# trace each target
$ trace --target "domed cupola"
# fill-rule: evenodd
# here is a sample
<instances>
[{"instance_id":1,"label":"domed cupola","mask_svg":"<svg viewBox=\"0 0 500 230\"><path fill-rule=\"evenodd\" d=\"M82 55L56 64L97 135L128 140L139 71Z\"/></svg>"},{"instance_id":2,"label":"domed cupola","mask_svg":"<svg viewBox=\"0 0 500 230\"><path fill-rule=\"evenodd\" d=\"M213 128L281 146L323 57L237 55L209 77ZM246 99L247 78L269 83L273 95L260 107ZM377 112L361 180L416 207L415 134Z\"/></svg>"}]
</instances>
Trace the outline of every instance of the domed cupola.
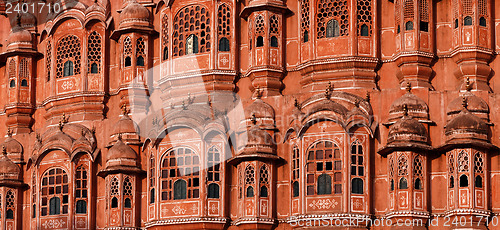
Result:
<instances>
[{"instance_id":1,"label":"domed cupola","mask_svg":"<svg viewBox=\"0 0 500 230\"><path fill-rule=\"evenodd\" d=\"M19 23L21 27L28 30L32 30L34 31L36 23L36 21L37 21L35 16L29 12L22 12L21 10L17 16L18 17L14 17L12 21L11 20L11 25L12 25L16 24L18 19L17 18L19 18Z\"/></svg>"},{"instance_id":2,"label":"domed cupola","mask_svg":"<svg viewBox=\"0 0 500 230\"><path fill-rule=\"evenodd\" d=\"M150 28L150 13L148 9L139 3L135 0L129 0L124 9L121 11L120 16L119 29L136 28L141 27L145 27Z\"/></svg>"},{"instance_id":3,"label":"domed cupola","mask_svg":"<svg viewBox=\"0 0 500 230\"><path fill-rule=\"evenodd\" d=\"M389 123L394 122L403 116L404 111L403 110L403 106L407 106L408 111L408 115L419 121L427 121L429 117L429 109L427 104L422 99L415 95L411 91L411 86L408 82L407 87L407 93L401 97L394 101L390 108L389 113Z\"/></svg>"},{"instance_id":4,"label":"domed cupola","mask_svg":"<svg viewBox=\"0 0 500 230\"><path fill-rule=\"evenodd\" d=\"M239 154L275 154L275 147L274 140L270 133L265 130L261 129L257 126L253 126L253 127L249 129L246 133L246 138L244 134L242 137L244 142L246 139L246 143L242 144L239 149Z\"/></svg>"},{"instance_id":5,"label":"domed cupola","mask_svg":"<svg viewBox=\"0 0 500 230\"><path fill-rule=\"evenodd\" d=\"M482 119L483 121L488 122L489 120L489 107L486 101L472 93L471 88L469 81L466 81L466 87L467 91L461 96L463 97L458 97L450 102L447 108L448 121L449 121L463 111L463 103L464 97L467 102L467 111L476 116Z\"/></svg>"},{"instance_id":6,"label":"domed cupola","mask_svg":"<svg viewBox=\"0 0 500 230\"><path fill-rule=\"evenodd\" d=\"M121 166L128 166L133 167L137 166L137 155L135 151L129 146L122 141L120 137L119 137L118 141L109 149L107 156L106 167Z\"/></svg>"},{"instance_id":7,"label":"domed cupola","mask_svg":"<svg viewBox=\"0 0 500 230\"><path fill-rule=\"evenodd\" d=\"M17 20L17 24L12 28L11 32L8 37L8 41L7 50L9 51L22 49L31 49L33 48L32 39L32 34L21 26L21 20L18 16Z\"/></svg>"},{"instance_id":8,"label":"domed cupola","mask_svg":"<svg viewBox=\"0 0 500 230\"><path fill-rule=\"evenodd\" d=\"M243 127L250 127L253 123L252 119L255 119L255 125L263 129L269 130L270 129L275 129L275 112L272 106L268 104L261 99L261 91L257 90L257 96L256 100L245 109L245 118Z\"/></svg>"},{"instance_id":9,"label":"domed cupola","mask_svg":"<svg viewBox=\"0 0 500 230\"><path fill-rule=\"evenodd\" d=\"M7 155L7 151L5 147L2 147L2 152L0 155L0 184L16 182L19 183L20 181L20 175L21 171L20 167L10 160L8 156Z\"/></svg>"},{"instance_id":10,"label":"domed cupola","mask_svg":"<svg viewBox=\"0 0 500 230\"><path fill-rule=\"evenodd\" d=\"M16 163L22 163L23 161L23 148L22 144L12 137L12 133L9 129L6 136L8 136L0 146L0 148L1 148L5 147L6 151L7 154L10 159Z\"/></svg>"},{"instance_id":11,"label":"domed cupola","mask_svg":"<svg viewBox=\"0 0 500 230\"><path fill-rule=\"evenodd\" d=\"M489 132L488 124L483 120L471 113L468 109L468 97L462 97L463 107L462 111L448 122L445 129L446 141L447 143L462 139L475 140L486 142L488 142L488 130Z\"/></svg>"},{"instance_id":12,"label":"domed cupola","mask_svg":"<svg viewBox=\"0 0 500 230\"><path fill-rule=\"evenodd\" d=\"M107 15L106 14L106 10L97 0L85 10L85 21L87 22L92 19L95 18L100 19L104 19L105 21Z\"/></svg>"},{"instance_id":13,"label":"domed cupola","mask_svg":"<svg viewBox=\"0 0 500 230\"><path fill-rule=\"evenodd\" d=\"M132 120L128 114L128 110L124 107L122 107L122 116L115 126L113 132L111 136L115 141L119 134L123 139L124 141L129 142L138 142L140 139L138 134L139 132L139 128L137 124Z\"/></svg>"}]
</instances>

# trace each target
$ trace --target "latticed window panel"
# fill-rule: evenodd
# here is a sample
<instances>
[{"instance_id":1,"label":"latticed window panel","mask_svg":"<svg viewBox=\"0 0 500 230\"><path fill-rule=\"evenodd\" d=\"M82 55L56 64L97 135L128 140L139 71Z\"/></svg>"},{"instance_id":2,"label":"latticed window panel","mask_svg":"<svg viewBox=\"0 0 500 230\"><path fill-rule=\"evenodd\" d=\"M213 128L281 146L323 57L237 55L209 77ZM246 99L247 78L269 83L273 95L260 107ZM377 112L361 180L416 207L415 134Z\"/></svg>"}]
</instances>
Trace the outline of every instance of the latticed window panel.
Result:
<instances>
[{"instance_id":1,"label":"latticed window panel","mask_svg":"<svg viewBox=\"0 0 500 230\"><path fill-rule=\"evenodd\" d=\"M309 0L300 0L300 4L301 22L301 34L304 42L306 42L306 38L308 41L310 26L310 4Z\"/></svg>"},{"instance_id":2,"label":"latticed window panel","mask_svg":"<svg viewBox=\"0 0 500 230\"><path fill-rule=\"evenodd\" d=\"M453 174L455 171L455 158L453 153L450 153L449 157L448 158L448 169L450 174Z\"/></svg>"},{"instance_id":3,"label":"latticed window panel","mask_svg":"<svg viewBox=\"0 0 500 230\"><path fill-rule=\"evenodd\" d=\"M340 30L339 32L340 36L347 36L349 29L349 8L347 0L318 0L317 19L317 38L326 38L327 23L332 19L338 20Z\"/></svg>"},{"instance_id":4,"label":"latticed window panel","mask_svg":"<svg viewBox=\"0 0 500 230\"><path fill-rule=\"evenodd\" d=\"M255 19L255 34L258 35L264 35L265 33L265 25L264 16L260 15L256 15L258 16Z\"/></svg>"},{"instance_id":5,"label":"latticed window panel","mask_svg":"<svg viewBox=\"0 0 500 230\"><path fill-rule=\"evenodd\" d=\"M220 177L221 164L220 153L218 149L214 146L210 147L207 153L207 181L212 182L220 182L221 178Z\"/></svg>"},{"instance_id":6,"label":"latticed window panel","mask_svg":"<svg viewBox=\"0 0 500 230\"><path fill-rule=\"evenodd\" d=\"M137 39L136 48L136 55L139 56L140 56L144 57L145 55L145 42L143 37L141 37Z\"/></svg>"},{"instance_id":7,"label":"latticed window panel","mask_svg":"<svg viewBox=\"0 0 500 230\"><path fill-rule=\"evenodd\" d=\"M488 17L486 16L488 16L487 7L487 0L478 0L478 11L480 16Z\"/></svg>"},{"instance_id":8,"label":"latticed window panel","mask_svg":"<svg viewBox=\"0 0 500 230\"><path fill-rule=\"evenodd\" d=\"M28 59L24 58L22 59L21 60L19 66L19 75L21 79L28 79L30 75L29 66L29 64Z\"/></svg>"},{"instance_id":9,"label":"latticed window panel","mask_svg":"<svg viewBox=\"0 0 500 230\"><path fill-rule=\"evenodd\" d=\"M473 13L473 1L471 0L465 0L461 1L463 2L463 9L464 15L472 15Z\"/></svg>"},{"instance_id":10,"label":"latticed window panel","mask_svg":"<svg viewBox=\"0 0 500 230\"><path fill-rule=\"evenodd\" d=\"M60 40L57 45L56 68L56 72L57 78L63 77L64 65L65 61L73 61L73 70L74 74L81 74L81 46L80 39L76 36L72 35L68 35Z\"/></svg>"},{"instance_id":11,"label":"latticed window panel","mask_svg":"<svg viewBox=\"0 0 500 230\"><path fill-rule=\"evenodd\" d=\"M299 179L300 175L300 164L299 151L298 147L295 146L293 149L292 154L292 178L294 181Z\"/></svg>"},{"instance_id":12,"label":"latticed window panel","mask_svg":"<svg viewBox=\"0 0 500 230\"><path fill-rule=\"evenodd\" d=\"M420 0L419 3L420 20L425 22L429 22L429 0Z\"/></svg>"},{"instance_id":13,"label":"latticed window panel","mask_svg":"<svg viewBox=\"0 0 500 230\"><path fill-rule=\"evenodd\" d=\"M403 153L398 159L398 175L401 176L407 176L408 174L408 162L406 157Z\"/></svg>"},{"instance_id":14,"label":"latticed window panel","mask_svg":"<svg viewBox=\"0 0 500 230\"><path fill-rule=\"evenodd\" d=\"M364 158L363 149L361 144L359 141L355 141L351 146L351 175L354 176L363 176L365 175L364 170L365 169L364 162Z\"/></svg>"},{"instance_id":15,"label":"latticed window panel","mask_svg":"<svg viewBox=\"0 0 500 230\"><path fill-rule=\"evenodd\" d=\"M420 156L416 156L414 159L413 166L413 173L415 177L422 177L423 175L423 165L422 158Z\"/></svg>"},{"instance_id":16,"label":"latticed window panel","mask_svg":"<svg viewBox=\"0 0 500 230\"><path fill-rule=\"evenodd\" d=\"M46 52L46 67L47 81L51 80L50 79L51 74L52 56L52 45L50 39L47 43Z\"/></svg>"},{"instance_id":17,"label":"latticed window panel","mask_svg":"<svg viewBox=\"0 0 500 230\"><path fill-rule=\"evenodd\" d=\"M256 184L255 183L255 169L250 163L245 169L245 184L250 185Z\"/></svg>"},{"instance_id":18,"label":"latticed window panel","mask_svg":"<svg viewBox=\"0 0 500 230\"><path fill-rule=\"evenodd\" d=\"M186 53L185 48L185 43L186 39L192 35L195 35L198 39L199 53L209 52L210 50L211 30L210 26L211 22L210 17L210 13L205 7L198 5L192 5L182 9L178 12L174 18L173 35L173 56L182 56Z\"/></svg>"},{"instance_id":19,"label":"latticed window panel","mask_svg":"<svg viewBox=\"0 0 500 230\"><path fill-rule=\"evenodd\" d=\"M110 195L113 196L118 196L120 191L119 190L119 182L118 178L114 177L113 177L110 182Z\"/></svg>"},{"instance_id":20,"label":"latticed window panel","mask_svg":"<svg viewBox=\"0 0 500 230\"><path fill-rule=\"evenodd\" d=\"M368 35L372 35L372 19L373 21L372 14L372 0L358 0L357 3L357 10L358 30L358 35L362 35L362 26L365 25L368 27Z\"/></svg>"},{"instance_id":21,"label":"latticed window panel","mask_svg":"<svg viewBox=\"0 0 500 230\"><path fill-rule=\"evenodd\" d=\"M394 160L392 156L391 156L389 160L389 174L390 178L393 178L395 174L395 169Z\"/></svg>"},{"instance_id":22,"label":"latticed window panel","mask_svg":"<svg viewBox=\"0 0 500 230\"><path fill-rule=\"evenodd\" d=\"M150 160L149 177L150 186L153 187L154 187L156 182L155 177L156 179L155 166L156 166L155 159L153 154L151 154Z\"/></svg>"},{"instance_id":23,"label":"latticed window panel","mask_svg":"<svg viewBox=\"0 0 500 230\"><path fill-rule=\"evenodd\" d=\"M9 73L9 79L14 79L16 76L16 64L15 60L12 59L11 61L10 59L8 71Z\"/></svg>"},{"instance_id":24,"label":"latticed window panel","mask_svg":"<svg viewBox=\"0 0 500 230\"><path fill-rule=\"evenodd\" d=\"M306 190L307 195L312 195L321 194L321 192L316 188L318 184L323 184L325 187L327 194L332 192L336 194L342 193L342 161L340 149L336 144L330 141L321 141L314 144L308 149L308 156L305 170L307 174L306 178L307 192Z\"/></svg>"},{"instance_id":25,"label":"latticed window panel","mask_svg":"<svg viewBox=\"0 0 500 230\"><path fill-rule=\"evenodd\" d=\"M76 184L75 193L75 198L79 199L80 198L88 198L88 192L87 187L88 189L88 175L87 171L85 167L81 165L76 169L75 180L75 186Z\"/></svg>"},{"instance_id":26,"label":"latticed window panel","mask_svg":"<svg viewBox=\"0 0 500 230\"><path fill-rule=\"evenodd\" d=\"M469 170L469 157L467 152L463 151L461 151L458 155L457 168L459 173L460 172L468 172Z\"/></svg>"},{"instance_id":27,"label":"latticed window panel","mask_svg":"<svg viewBox=\"0 0 500 230\"><path fill-rule=\"evenodd\" d=\"M259 175L260 175L259 183L262 185L268 185L269 183L269 167L268 169L267 165L263 165L260 169Z\"/></svg>"},{"instance_id":28,"label":"latticed window panel","mask_svg":"<svg viewBox=\"0 0 500 230\"><path fill-rule=\"evenodd\" d=\"M6 194L6 201L5 199L6 204L6 208L9 209L14 209L15 207L15 195L13 191L12 190L8 190Z\"/></svg>"},{"instance_id":29,"label":"latticed window panel","mask_svg":"<svg viewBox=\"0 0 500 230\"><path fill-rule=\"evenodd\" d=\"M401 24L401 1L403 0L395 0L395 19L396 27L400 26Z\"/></svg>"},{"instance_id":30,"label":"latticed window panel","mask_svg":"<svg viewBox=\"0 0 500 230\"><path fill-rule=\"evenodd\" d=\"M92 31L94 32L91 32L88 38L88 49L87 47L88 55L88 72L92 73L92 66L94 63L97 67L96 73L100 73L101 71L101 66L102 42L101 37L96 31Z\"/></svg>"},{"instance_id":31,"label":"latticed window panel","mask_svg":"<svg viewBox=\"0 0 500 230\"><path fill-rule=\"evenodd\" d=\"M133 186L132 181L130 177L126 177L123 182L123 195L126 196L132 196L133 194Z\"/></svg>"},{"instance_id":32,"label":"latticed window panel","mask_svg":"<svg viewBox=\"0 0 500 230\"><path fill-rule=\"evenodd\" d=\"M474 169L475 173L477 173L482 174L484 171L484 162L483 155L479 152L477 152L474 157Z\"/></svg>"},{"instance_id":33,"label":"latticed window panel","mask_svg":"<svg viewBox=\"0 0 500 230\"><path fill-rule=\"evenodd\" d=\"M124 55L127 56L131 56L132 54L132 39L131 41L130 37L126 37L123 42L124 48Z\"/></svg>"},{"instance_id":34,"label":"latticed window panel","mask_svg":"<svg viewBox=\"0 0 500 230\"><path fill-rule=\"evenodd\" d=\"M226 37L231 35L231 10L227 4L221 4L219 7L217 15L218 19L217 21L218 25L218 35L222 36L226 36Z\"/></svg>"},{"instance_id":35,"label":"latticed window panel","mask_svg":"<svg viewBox=\"0 0 500 230\"><path fill-rule=\"evenodd\" d=\"M46 171L42 177L41 184L41 202L40 206L41 210L41 216L45 216L49 213L58 213L51 210L49 210L49 200L53 198L58 198L60 207L56 207L52 206L50 208L54 208L58 211L63 214L68 214L69 196L69 186L68 175L63 169L59 168L53 168ZM55 204L59 204L56 201Z\"/></svg>"},{"instance_id":36,"label":"latticed window panel","mask_svg":"<svg viewBox=\"0 0 500 230\"><path fill-rule=\"evenodd\" d=\"M200 169L199 164L200 164L199 157L192 149L180 147L169 151L162 160L160 169L161 171L161 200L174 200L174 182L180 179L187 181L186 189L187 187L187 198L199 198L199 187L200 181L199 177L200 173Z\"/></svg>"},{"instance_id":37,"label":"latticed window panel","mask_svg":"<svg viewBox=\"0 0 500 230\"><path fill-rule=\"evenodd\" d=\"M270 33L273 34L279 34L280 28L280 20L278 15L272 15L270 18Z\"/></svg>"},{"instance_id":38,"label":"latticed window panel","mask_svg":"<svg viewBox=\"0 0 500 230\"><path fill-rule=\"evenodd\" d=\"M407 20L412 20L414 17L414 5L413 0L404 0L404 19Z\"/></svg>"},{"instance_id":39,"label":"latticed window panel","mask_svg":"<svg viewBox=\"0 0 500 230\"><path fill-rule=\"evenodd\" d=\"M169 32L168 21L168 15L166 14L164 14L162 18L162 47L163 47L162 51L163 59L164 60L168 59L168 48L170 36Z\"/></svg>"}]
</instances>

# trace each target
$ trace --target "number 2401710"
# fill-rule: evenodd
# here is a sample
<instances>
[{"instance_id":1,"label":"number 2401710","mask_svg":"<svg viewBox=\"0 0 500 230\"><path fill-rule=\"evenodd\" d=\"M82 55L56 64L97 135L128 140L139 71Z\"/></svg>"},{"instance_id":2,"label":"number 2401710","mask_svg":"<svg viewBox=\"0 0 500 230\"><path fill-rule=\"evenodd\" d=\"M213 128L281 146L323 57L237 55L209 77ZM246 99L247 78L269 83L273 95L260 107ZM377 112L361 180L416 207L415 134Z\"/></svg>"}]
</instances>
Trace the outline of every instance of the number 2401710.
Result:
<instances>
[{"instance_id":1,"label":"number 2401710","mask_svg":"<svg viewBox=\"0 0 500 230\"><path fill-rule=\"evenodd\" d=\"M14 3L15 4L8 2L10 3L6 3L6 13L9 14L18 13L18 14L22 13L41 14L45 12L50 13L59 13L61 10L61 5L58 3L43 3L45 2L29 3L20 2Z\"/></svg>"}]
</instances>

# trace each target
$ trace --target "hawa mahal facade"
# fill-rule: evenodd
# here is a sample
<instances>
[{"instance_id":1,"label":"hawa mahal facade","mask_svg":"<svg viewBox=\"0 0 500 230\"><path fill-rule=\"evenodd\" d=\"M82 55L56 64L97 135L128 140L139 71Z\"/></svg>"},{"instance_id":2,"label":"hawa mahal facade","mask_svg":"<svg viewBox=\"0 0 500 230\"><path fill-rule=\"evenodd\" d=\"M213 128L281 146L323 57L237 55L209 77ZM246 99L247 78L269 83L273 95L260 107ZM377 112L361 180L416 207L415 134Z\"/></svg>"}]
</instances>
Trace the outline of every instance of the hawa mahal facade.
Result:
<instances>
[{"instance_id":1,"label":"hawa mahal facade","mask_svg":"<svg viewBox=\"0 0 500 230\"><path fill-rule=\"evenodd\" d=\"M49 12L12 12L21 1L0 2L0 98L1 149L0 160L0 229L281 229L326 228L318 220L331 219L348 225L333 227L340 229L500 229L500 158L499 151L500 59L500 8L494 0L128 0L65 0L58 2L48 0L43 3L60 3L60 9ZM410 226L381 226L375 221L421 223Z\"/></svg>"}]
</instances>

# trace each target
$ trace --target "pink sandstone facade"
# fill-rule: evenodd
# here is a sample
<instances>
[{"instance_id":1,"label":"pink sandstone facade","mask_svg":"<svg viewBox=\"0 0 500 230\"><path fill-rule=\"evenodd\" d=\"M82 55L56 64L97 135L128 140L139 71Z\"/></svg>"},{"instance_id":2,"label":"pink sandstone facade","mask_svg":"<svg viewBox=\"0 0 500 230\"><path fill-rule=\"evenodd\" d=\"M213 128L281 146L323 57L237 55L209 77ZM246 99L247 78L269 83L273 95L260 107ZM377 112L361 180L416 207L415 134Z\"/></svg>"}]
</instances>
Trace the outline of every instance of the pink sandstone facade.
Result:
<instances>
[{"instance_id":1,"label":"pink sandstone facade","mask_svg":"<svg viewBox=\"0 0 500 230\"><path fill-rule=\"evenodd\" d=\"M500 1L490 0L115 0L11 1L0 2L0 111L1 150L0 159L0 229L369 229L500 229L500 114L500 60L496 58L500 48ZM39 11L39 4L52 4L52 8ZM38 5L23 12L22 4Z\"/></svg>"}]
</instances>

